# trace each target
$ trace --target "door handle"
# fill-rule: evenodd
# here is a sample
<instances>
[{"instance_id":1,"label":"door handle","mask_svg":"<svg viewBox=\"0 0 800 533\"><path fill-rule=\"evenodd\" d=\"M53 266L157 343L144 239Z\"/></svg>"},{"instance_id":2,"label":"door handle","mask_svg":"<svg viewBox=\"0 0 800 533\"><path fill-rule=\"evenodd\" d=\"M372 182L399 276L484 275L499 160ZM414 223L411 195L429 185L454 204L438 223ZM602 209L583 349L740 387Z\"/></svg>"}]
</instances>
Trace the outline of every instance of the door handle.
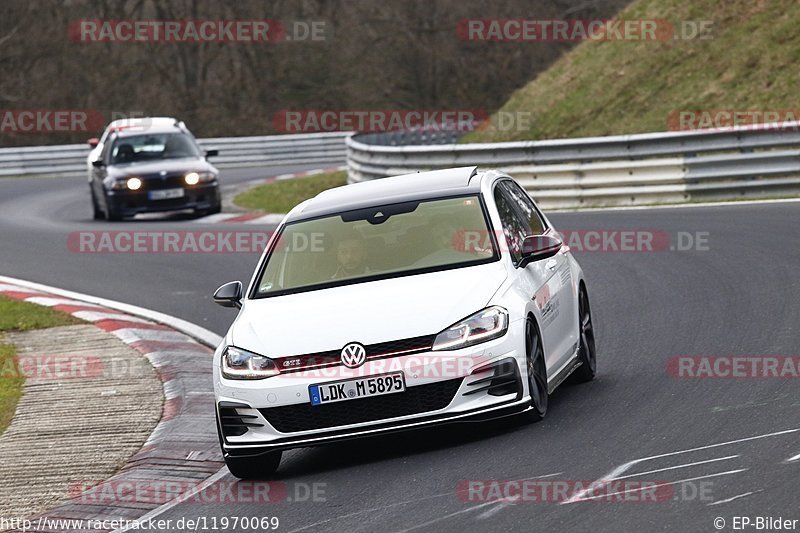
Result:
<instances>
[{"instance_id":1,"label":"door handle","mask_svg":"<svg viewBox=\"0 0 800 533\"><path fill-rule=\"evenodd\" d=\"M557 265L557 261L554 259L550 259L545 263L545 267L551 270L555 270Z\"/></svg>"}]
</instances>

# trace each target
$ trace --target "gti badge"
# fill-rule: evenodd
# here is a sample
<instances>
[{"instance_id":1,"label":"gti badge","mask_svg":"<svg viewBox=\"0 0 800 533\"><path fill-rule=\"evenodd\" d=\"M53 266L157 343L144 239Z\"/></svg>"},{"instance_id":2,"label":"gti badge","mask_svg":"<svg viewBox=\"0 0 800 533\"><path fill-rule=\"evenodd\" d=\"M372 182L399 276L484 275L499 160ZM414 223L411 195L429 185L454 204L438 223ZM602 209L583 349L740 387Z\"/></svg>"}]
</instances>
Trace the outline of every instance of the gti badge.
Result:
<instances>
[{"instance_id":1,"label":"gti badge","mask_svg":"<svg viewBox=\"0 0 800 533\"><path fill-rule=\"evenodd\" d=\"M349 368L357 368L364 364L366 360L366 351L363 345L356 343L349 343L341 350L341 360L344 365Z\"/></svg>"}]
</instances>

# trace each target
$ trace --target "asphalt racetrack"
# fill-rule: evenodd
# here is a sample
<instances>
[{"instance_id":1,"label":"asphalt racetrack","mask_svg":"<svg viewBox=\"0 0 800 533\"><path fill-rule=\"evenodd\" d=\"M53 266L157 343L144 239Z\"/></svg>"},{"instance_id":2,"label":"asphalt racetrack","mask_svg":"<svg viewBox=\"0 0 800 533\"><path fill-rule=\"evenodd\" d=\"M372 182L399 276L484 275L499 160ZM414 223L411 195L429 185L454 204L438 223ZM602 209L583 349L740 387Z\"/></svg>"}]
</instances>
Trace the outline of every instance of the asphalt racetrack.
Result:
<instances>
[{"instance_id":1,"label":"asphalt racetrack","mask_svg":"<svg viewBox=\"0 0 800 533\"><path fill-rule=\"evenodd\" d=\"M598 378L589 384L561 387L553 396L544 422L525 426L512 418L487 424L461 425L286 452L279 473L294 501L273 503L182 503L160 514L160 519L278 516L281 531L470 531L478 528L501 531L715 531L714 519L722 518L730 530L736 516L800 518L797 482L800 471L800 418L797 378L748 378L690 377L678 374L670 362L675 357L800 355L800 234L796 227L800 203L781 202L718 206L555 213L549 216L559 230L630 230L668 235L670 244L657 251L574 251L586 274L598 341ZM68 238L73 232L103 230L272 230L268 227L233 223L206 225L179 214L121 223L91 221L88 188L83 178L0 179L0 268L2 274L146 307L185 319L223 336L234 314L211 303L212 290L228 280L248 281L257 261L257 254L84 254L69 249ZM553 495L540 502L513 492L505 499L491 498L477 487L510 486L506 481L538 479L539 489L601 480L606 487L614 478L659 484L655 500L630 495L574 501ZM279 168L222 171L224 185L311 167ZM686 234L703 244L670 250L686 244ZM617 483L606 495L636 487ZM301 489L316 486L319 493L310 499ZM228 474L219 483L235 483Z\"/></svg>"}]
</instances>

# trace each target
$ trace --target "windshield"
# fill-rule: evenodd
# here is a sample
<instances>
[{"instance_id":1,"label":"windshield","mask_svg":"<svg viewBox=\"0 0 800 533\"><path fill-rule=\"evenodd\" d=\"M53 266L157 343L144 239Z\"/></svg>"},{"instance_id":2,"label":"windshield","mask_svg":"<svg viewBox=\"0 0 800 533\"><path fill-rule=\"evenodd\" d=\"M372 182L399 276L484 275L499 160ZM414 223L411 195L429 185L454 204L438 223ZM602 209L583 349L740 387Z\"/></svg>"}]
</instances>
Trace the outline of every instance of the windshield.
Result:
<instances>
[{"instance_id":1,"label":"windshield","mask_svg":"<svg viewBox=\"0 0 800 533\"><path fill-rule=\"evenodd\" d=\"M346 212L338 215L287 224L274 244L258 279L256 298L385 278L474 265L496 260L498 256L481 203L476 195L462 197L409 202Z\"/></svg>"},{"instance_id":2,"label":"windshield","mask_svg":"<svg viewBox=\"0 0 800 533\"><path fill-rule=\"evenodd\" d=\"M116 164L145 161L193 157L200 157L200 151L191 137L182 133L166 133L162 134L152 134L133 136L127 136L116 140L111 152L111 163Z\"/></svg>"}]
</instances>

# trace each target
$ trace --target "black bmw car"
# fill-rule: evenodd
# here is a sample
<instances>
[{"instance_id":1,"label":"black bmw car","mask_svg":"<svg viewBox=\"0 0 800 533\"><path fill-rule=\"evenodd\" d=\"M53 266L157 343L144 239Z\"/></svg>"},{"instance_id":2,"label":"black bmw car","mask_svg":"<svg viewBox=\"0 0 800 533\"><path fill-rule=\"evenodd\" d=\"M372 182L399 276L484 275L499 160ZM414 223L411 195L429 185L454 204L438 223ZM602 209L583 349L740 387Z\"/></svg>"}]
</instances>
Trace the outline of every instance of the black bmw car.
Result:
<instances>
[{"instance_id":1,"label":"black bmw car","mask_svg":"<svg viewBox=\"0 0 800 533\"><path fill-rule=\"evenodd\" d=\"M199 215L221 212L221 198L217 169L207 161L208 157L218 155L216 149L203 152L183 123L177 122L170 124L153 123L145 127L120 128L110 132L99 153L91 163L89 179L94 219L119 220L141 213L183 210L192 209Z\"/></svg>"}]
</instances>

